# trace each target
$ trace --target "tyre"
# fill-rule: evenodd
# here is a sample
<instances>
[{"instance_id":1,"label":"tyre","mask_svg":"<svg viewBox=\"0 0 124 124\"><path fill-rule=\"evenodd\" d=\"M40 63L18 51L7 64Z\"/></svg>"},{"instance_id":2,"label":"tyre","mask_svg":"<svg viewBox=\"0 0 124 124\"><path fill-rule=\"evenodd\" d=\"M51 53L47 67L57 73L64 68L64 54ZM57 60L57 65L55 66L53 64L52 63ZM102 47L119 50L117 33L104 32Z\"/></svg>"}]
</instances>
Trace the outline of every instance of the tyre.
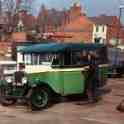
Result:
<instances>
[{"instance_id":1,"label":"tyre","mask_svg":"<svg viewBox=\"0 0 124 124\"><path fill-rule=\"evenodd\" d=\"M9 106L15 104L16 103L16 99L8 98L2 97L1 100L1 104L5 106Z\"/></svg>"},{"instance_id":2,"label":"tyre","mask_svg":"<svg viewBox=\"0 0 124 124\"><path fill-rule=\"evenodd\" d=\"M49 105L50 107L51 102L52 94L50 89L45 87L40 87L42 88L35 88L32 93L30 100L32 110L41 110L48 107Z\"/></svg>"},{"instance_id":3,"label":"tyre","mask_svg":"<svg viewBox=\"0 0 124 124\"><path fill-rule=\"evenodd\" d=\"M1 99L0 100L1 104L5 106L9 106L15 104L17 100L12 98L8 98L4 97L6 96L6 91L5 87L1 87L3 88L0 88L0 93Z\"/></svg>"}]
</instances>

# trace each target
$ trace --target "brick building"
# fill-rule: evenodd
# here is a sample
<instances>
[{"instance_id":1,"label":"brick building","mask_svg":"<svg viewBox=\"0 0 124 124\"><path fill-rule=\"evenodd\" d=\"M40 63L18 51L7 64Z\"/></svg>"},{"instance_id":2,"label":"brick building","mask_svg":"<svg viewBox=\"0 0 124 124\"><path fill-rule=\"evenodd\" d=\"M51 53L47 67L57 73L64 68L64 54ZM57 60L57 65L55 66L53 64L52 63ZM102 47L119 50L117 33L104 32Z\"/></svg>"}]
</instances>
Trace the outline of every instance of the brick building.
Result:
<instances>
[{"instance_id":1,"label":"brick building","mask_svg":"<svg viewBox=\"0 0 124 124\"><path fill-rule=\"evenodd\" d=\"M70 7L70 9L63 11L58 11L54 9L48 10L50 9L46 9L43 5L42 7L37 20L40 28L40 32L46 35L47 34L51 34L46 36L49 36L46 38L51 38L58 41L65 42L91 42L92 38L92 22L86 17L85 13L82 12L80 4L74 3L76 4L72 4L74 5Z\"/></svg>"},{"instance_id":2,"label":"brick building","mask_svg":"<svg viewBox=\"0 0 124 124\"><path fill-rule=\"evenodd\" d=\"M11 60L12 58L12 43L8 42L0 42L0 61L7 60Z\"/></svg>"},{"instance_id":3,"label":"brick building","mask_svg":"<svg viewBox=\"0 0 124 124\"><path fill-rule=\"evenodd\" d=\"M65 35L66 36L70 36L69 38L67 37L63 38L63 42L79 42L88 43L92 42L92 29L93 31L92 26L92 22L85 16L81 16L73 20L69 23L64 26L63 26L59 29L59 33L61 33Z\"/></svg>"},{"instance_id":4,"label":"brick building","mask_svg":"<svg viewBox=\"0 0 124 124\"><path fill-rule=\"evenodd\" d=\"M29 14L26 10L20 10L16 15L15 14L13 18L14 18L13 28L14 26L14 31L21 31L18 29L19 25L22 25L23 31L25 31L34 30L36 27L36 19L33 15Z\"/></svg>"},{"instance_id":5,"label":"brick building","mask_svg":"<svg viewBox=\"0 0 124 124\"><path fill-rule=\"evenodd\" d=\"M64 10L66 11L59 11L55 9L46 9L44 5L41 7L41 9L37 18L37 25L40 32L43 33L49 32L56 31L58 27L62 26L60 25L65 25L69 20L68 11Z\"/></svg>"}]
</instances>

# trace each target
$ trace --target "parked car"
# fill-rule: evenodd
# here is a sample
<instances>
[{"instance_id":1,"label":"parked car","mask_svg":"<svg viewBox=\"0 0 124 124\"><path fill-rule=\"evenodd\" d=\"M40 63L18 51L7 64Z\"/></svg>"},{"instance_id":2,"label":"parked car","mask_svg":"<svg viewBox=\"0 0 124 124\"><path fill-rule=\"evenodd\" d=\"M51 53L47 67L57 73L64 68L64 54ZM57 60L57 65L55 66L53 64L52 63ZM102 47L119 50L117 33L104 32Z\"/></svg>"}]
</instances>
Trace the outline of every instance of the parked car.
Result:
<instances>
[{"instance_id":1,"label":"parked car","mask_svg":"<svg viewBox=\"0 0 124 124\"><path fill-rule=\"evenodd\" d=\"M123 76L124 72L124 50L121 49L116 47L117 48L113 47L112 48L108 48L108 52L109 66L110 64L108 74L110 77L115 76L121 76L119 77Z\"/></svg>"},{"instance_id":2,"label":"parked car","mask_svg":"<svg viewBox=\"0 0 124 124\"><path fill-rule=\"evenodd\" d=\"M0 61L0 79L3 78L7 80L11 80L15 77L13 77L14 72L18 71L15 69L17 69L17 65L16 61Z\"/></svg>"}]
</instances>

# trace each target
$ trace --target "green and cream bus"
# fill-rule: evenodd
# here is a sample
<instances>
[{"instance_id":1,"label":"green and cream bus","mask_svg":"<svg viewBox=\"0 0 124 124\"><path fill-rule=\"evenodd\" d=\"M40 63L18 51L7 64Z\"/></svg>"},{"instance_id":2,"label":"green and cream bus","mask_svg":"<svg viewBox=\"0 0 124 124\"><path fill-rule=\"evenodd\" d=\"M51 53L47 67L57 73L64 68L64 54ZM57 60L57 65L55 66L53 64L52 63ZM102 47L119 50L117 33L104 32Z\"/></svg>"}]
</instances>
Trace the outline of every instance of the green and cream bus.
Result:
<instances>
[{"instance_id":1,"label":"green and cream bus","mask_svg":"<svg viewBox=\"0 0 124 124\"><path fill-rule=\"evenodd\" d=\"M89 68L88 64L87 57L86 55L91 51L98 55L98 59L96 60L99 65L99 76L100 82L102 82L99 87L100 87L106 82L107 76L107 55L106 48L104 45L96 44L78 44L66 43L68 44L60 43L49 43L45 44L39 44L26 47L22 47L24 48L18 50L18 58L19 58L18 62L23 63L24 63L25 67L24 66L16 73L15 74L15 81L10 82L3 84L2 83L3 93L3 100L2 100L4 105L13 104L16 100L14 99L20 98L24 98L29 100L27 101L31 103L32 108L41 109L46 107L50 104L52 99L53 99L55 94L60 94L58 95L64 96L76 94L83 94L85 91L85 86L87 82L86 79L91 77L87 77L87 69ZM5 89L8 91L6 95ZM10 85L11 87L10 89L9 87ZM8 89L7 88L8 85Z\"/></svg>"}]
</instances>

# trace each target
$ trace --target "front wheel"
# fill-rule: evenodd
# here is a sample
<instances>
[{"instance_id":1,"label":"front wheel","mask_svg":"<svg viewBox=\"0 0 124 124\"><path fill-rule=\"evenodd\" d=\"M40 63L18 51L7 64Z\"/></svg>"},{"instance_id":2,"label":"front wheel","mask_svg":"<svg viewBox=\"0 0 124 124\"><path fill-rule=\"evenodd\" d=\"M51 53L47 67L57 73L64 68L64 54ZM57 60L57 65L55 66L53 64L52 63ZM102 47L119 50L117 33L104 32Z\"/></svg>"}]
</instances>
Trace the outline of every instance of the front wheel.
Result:
<instances>
[{"instance_id":1,"label":"front wheel","mask_svg":"<svg viewBox=\"0 0 124 124\"><path fill-rule=\"evenodd\" d=\"M5 106L9 106L15 104L16 103L16 99L6 98L2 97L1 102L1 104Z\"/></svg>"},{"instance_id":2,"label":"front wheel","mask_svg":"<svg viewBox=\"0 0 124 124\"><path fill-rule=\"evenodd\" d=\"M35 88L32 93L30 101L31 103L32 110L40 110L46 108L50 105L51 101L51 96L52 98L51 94L50 89L46 88Z\"/></svg>"},{"instance_id":3,"label":"front wheel","mask_svg":"<svg viewBox=\"0 0 124 124\"><path fill-rule=\"evenodd\" d=\"M9 106L15 104L17 100L13 98L7 98L6 95L7 94L6 91L7 89L5 87L1 87L3 88L0 88L0 93L1 99L0 100L1 104L5 106Z\"/></svg>"}]
</instances>

